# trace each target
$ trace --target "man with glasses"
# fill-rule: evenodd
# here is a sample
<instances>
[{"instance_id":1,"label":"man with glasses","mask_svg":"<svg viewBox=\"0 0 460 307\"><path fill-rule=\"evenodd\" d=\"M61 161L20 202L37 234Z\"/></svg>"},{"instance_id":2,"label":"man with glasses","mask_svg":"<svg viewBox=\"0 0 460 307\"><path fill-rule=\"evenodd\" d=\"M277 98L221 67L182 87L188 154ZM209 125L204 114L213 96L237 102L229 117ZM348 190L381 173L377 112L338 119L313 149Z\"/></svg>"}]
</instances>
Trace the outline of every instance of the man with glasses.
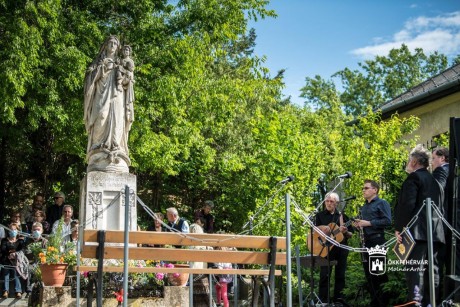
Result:
<instances>
[{"instance_id":1,"label":"man with glasses","mask_svg":"<svg viewBox=\"0 0 460 307\"><path fill-rule=\"evenodd\" d=\"M48 208L46 213L47 221L50 225L54 225L55 221L60 219L63 214L63 206L65 202L65 196L63 192L59 191L55 193L54 198L54 205Z\"/></svg>"},{"instance_id":2,"label":"man with glasses","mask_svg":"<svg viewBox=\"0 0 460 307\"><path fill-rule=\"evenodd\" d=\"M379 187L378 182L371 180L365 180L362 190L365 201L364 205L360 209L360 219L358 219L354 222L354 226L361 230L363 234L362 238L364 246L369 249L378 245L381 246L385 243L384 230L387 227L391 225L391 211L389 203L385 200L378 197ZM363 262L363 266L368 284L371 297L371 301L370 306L387 306L388 296L383 294L383 284L389 280L386 274L378 275L371 274L369 267L369 254L364 252Z\"/></svg>"},{"instance_id":3,"label":"man with glasses","mask_svg":"<svg viewBox=\"0 0 460 307\"><path fill-rule=\"evenodd\" d=\"M426 210L424 207L427 197L439 207L442 207L442 198L441 187L436 180L428 171L430 159L429 151L425 149L422 145L418 145L410 152L406 170L408 176L402 185L395 208L395 235L399 243L403 242L400 234L406 226L411 226L410 231L415 241L415 245L405 264L405 274L408 291L407 300L411 302L415 301L425 306L430 303L429 290L429 286L424 284L428 279L428 272L426 262L428 258L427 231L427 223ZM433 255L434 261L433 265L435 290L437 298L439 299L439 259L438 255L440 247L445 243L444 230L441 218L433 211L432 220L432 225ZM415 216L419 217L413 223L411 222Z\"/></svg>"}]
</instances>

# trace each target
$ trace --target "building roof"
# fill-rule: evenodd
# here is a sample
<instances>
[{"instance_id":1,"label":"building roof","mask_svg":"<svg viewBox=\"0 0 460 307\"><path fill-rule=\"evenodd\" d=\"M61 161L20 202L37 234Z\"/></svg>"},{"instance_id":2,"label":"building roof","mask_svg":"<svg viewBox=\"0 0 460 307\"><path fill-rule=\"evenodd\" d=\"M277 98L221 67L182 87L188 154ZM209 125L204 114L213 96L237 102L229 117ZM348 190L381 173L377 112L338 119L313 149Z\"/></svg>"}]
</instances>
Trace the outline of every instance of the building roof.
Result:
<instances>
[{"instance_id":1,"label":"building roof","mask_svg":"<svg viewBox=\"0 0 460 307\"><path fill-rule=\"evenodd\" d=\"M449 68L437 75L423 82L382 105L378 108L382 113L382 119L387 118L396 112L401 113L446 96L456 92L460 91L460 64L458 64Z\"/></svg>"}]
</instances>

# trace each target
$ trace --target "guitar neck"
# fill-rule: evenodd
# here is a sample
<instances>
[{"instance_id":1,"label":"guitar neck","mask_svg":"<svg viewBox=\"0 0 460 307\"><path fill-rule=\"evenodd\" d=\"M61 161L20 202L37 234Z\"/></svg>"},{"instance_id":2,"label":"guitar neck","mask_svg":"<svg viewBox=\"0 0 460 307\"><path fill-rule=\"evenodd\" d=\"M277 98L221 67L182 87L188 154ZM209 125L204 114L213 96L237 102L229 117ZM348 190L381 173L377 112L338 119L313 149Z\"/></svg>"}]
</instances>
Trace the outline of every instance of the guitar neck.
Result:
<instances>
[{"instance_id":1,"label":"guitar neck","mask_svg":"<svg viewBox=\"0 0 460 307\"><path fill-rule=\"evenodd\" d=\"M334 226L330 228L333 228L334 230L333 229L332 233L334 236L340 232L340 226L335 223L330 223L333 224L334 224ZM343 226L346 227L350 226L351 224L354 220L354 218L351 219L344 224ZM339 227L334 227L337 226Z\"/></svg>"}]
</instances>

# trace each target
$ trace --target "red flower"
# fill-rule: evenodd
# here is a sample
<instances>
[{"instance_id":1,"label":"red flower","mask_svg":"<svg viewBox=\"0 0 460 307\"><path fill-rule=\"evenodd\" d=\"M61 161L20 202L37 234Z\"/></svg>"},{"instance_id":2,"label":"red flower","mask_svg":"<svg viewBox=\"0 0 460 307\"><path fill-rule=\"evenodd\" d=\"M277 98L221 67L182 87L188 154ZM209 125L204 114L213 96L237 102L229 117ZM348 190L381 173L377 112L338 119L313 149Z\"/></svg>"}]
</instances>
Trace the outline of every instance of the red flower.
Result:
<instances>
[{"instance_id":1,"label":"red flower","mask_svg":"<svg viewBox=\"0 0 460 307\"><path fill-rule=\"evenodd\" d=\"M114 292L114 296L115 295L117 301L121 303L123 302L123 289L120 289L119 292Z\"/></svg>"}]
</instances>

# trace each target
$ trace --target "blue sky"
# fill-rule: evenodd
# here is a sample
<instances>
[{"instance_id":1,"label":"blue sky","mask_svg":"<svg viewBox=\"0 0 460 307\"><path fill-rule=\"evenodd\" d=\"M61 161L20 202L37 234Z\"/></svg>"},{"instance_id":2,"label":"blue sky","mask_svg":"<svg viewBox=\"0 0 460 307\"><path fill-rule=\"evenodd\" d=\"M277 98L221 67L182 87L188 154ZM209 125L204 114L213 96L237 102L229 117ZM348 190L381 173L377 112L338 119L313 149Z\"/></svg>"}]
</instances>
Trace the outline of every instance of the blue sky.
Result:
<instances>
[{"instance_id":1,"label":"blue sky","mask_svg":"<svg viewBox=\"0 0 460 307\"><path fill-rule=\"evenodd\" d=\"M389 50L400 47L403 42L411 48L420 47L427 53L438 51L451 57L460 54L460 0L431 0L421 1L387 0L272 0L267 8L276 10L278 18L269 18L250 23L250 27L255 28L257 36L255 54L267 57L265 65L274 77L279 69L286 69L284 95L289 96L294 103L303 105L303 99L299 98L300 90L305 84L305 77L312 77L318 75L327 80L336 72L345 68L358 69L358 63L368 59L372 59L377 55L387 55Z\"/></svg>"}]
</instances>

